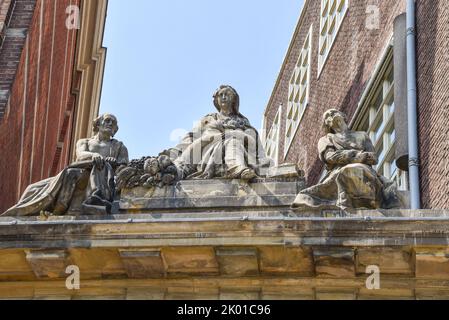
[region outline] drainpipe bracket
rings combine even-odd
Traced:
[[[416,33],[415,27],[409,27],[411,28],[407,28],[407,33],[408,37],[409,35],[413,35],[413,37]]]
[[[420,162],[418,158],[410,158],[409,161],[409,167],[418,167],[420,166]]]

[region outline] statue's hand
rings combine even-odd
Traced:
[[[367,159],[367,153],[358,151],[353,151],[353,162],[356,163],[362,163],[362,164],[366,163]]]
[[[96,154],[92,156],[92,161],[95,166],[96,164],[96,166],[101,168],[102,167],[104,163],[104,159],[101,155],[97,154]]]
[[[369,165],[377,165],[378,161],[377,156],[375,153],[371,153],[369,152],[364,154],[366,154],[366,161],[365,163]]]
[[[376,165],[377,163],[377,157],[374,153],[364,152],[359,152],[359,153],[356,158],[358,161],[360,163],[368,165]]]
[[[219,130],[220,131],[224,130],[224,127],[221,121],[219,121],[213,120],[208,123],[208,126],[213,129]]]
[[[105,160],[105,162],[109,164],[114,167],[115,166],[117,165],[117,159],[113,157],[107,157]]]

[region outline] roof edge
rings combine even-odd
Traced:
[[[308,4],[310,0],[304,0],[303,4],[298,21],[296,25],[295,30],[292,36],[288,47],[286,53],[285,53],[283,62],[281,66],[271,94],[263,113],[263,116],[266,116],[268,109],[269,105],[270,105],[274,98],[274,94],[279,85],[281,79],[281,75],[285,68],[287,61],[289,55],[292,50],[294,40],[298,34],[303,22],[304,17],[305,13],[305,9]]]

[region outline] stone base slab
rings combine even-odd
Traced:
[[[304,187],[305,183],[303,178],[270,178],[266,179],[259,179],[249,182],[238,180],[195,180],[181,181],[174,185],[161,188],[146,188],[140,187],[132,189],[123,190],[120,199],[119,208],[120,212],[148,212],[164,210],[214,209],[233,208],[270,208],[289,207],[293,202],[297,195]]]
[[[440,210],[359,211],[348,217],[300,217],[286,209],[285,211],[185,212],[100,216],[96,217],[0,218],[0,298],[49,299],[303,299],[447,299],[449,295],[449,211]],[[81,273],[81,290],[69,290],[65,288],[65,269],[69,265],[77,265]],[[366,286],[367,268],[374,265],[380,269],[380,290],[369,290]]]

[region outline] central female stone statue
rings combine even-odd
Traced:
[[[181,170],[182,179],[206,179],[219,178],[248,180],[265,174],[263,169],[269,167],[271,162],[266,156],[256,129],[252,127],[248,119],[239,112],[239,96],[234,88],[228,86],[221,86],[216,92],[213,97],[214,104],[219,112],[205,116],[191,132],[182,141],[175,149],[177,156],[174,160],[175,165]]]

